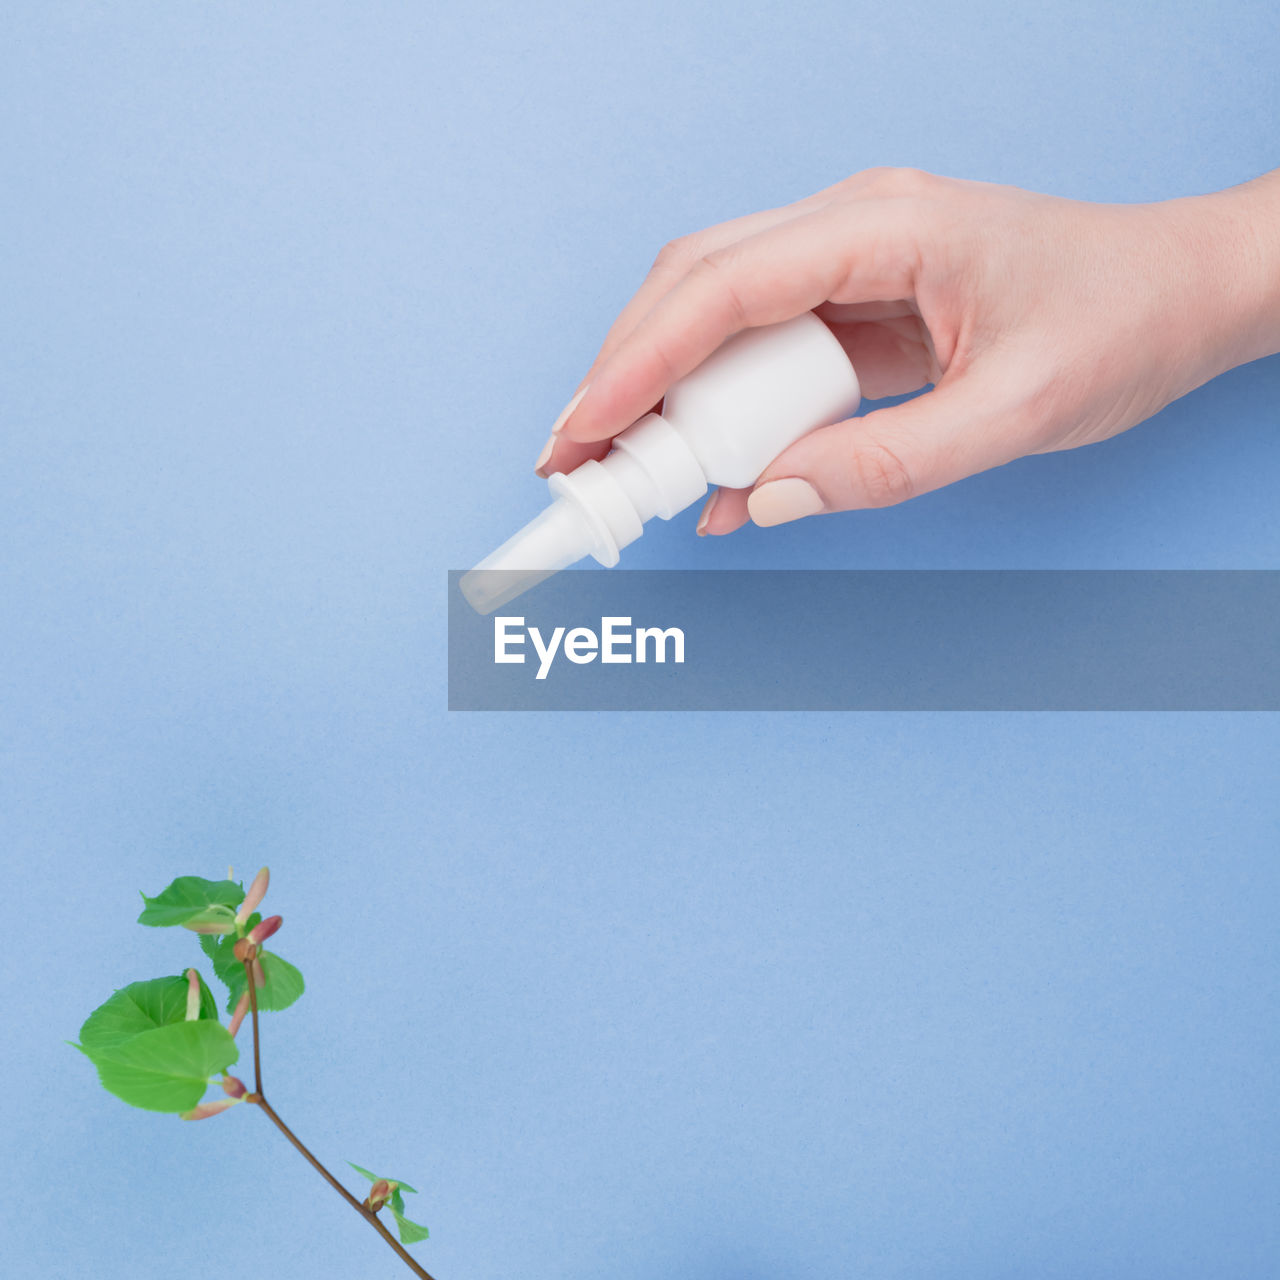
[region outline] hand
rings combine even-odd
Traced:
[[[812,308],[837,333],[870,400],[935,386],[928,394],[814,431],[783,452],[749,490],[718,490],[704,507],[698,533],[727,534],[748,520],[767,526],[815,513],[890,505],[1028,454],[1066,449],[1112,437],[1236,364],[1280,350],[1280,171],[1214,195],[1137,205],[1092,204],[906,170],[868,170],[788,206],[733,220],[668,244],[614,325],[536,465],[543,475],[604,455],[613,436],[659,404],[666,389],[741,328],[777,322]]]

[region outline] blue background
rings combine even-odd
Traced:
[[[1271,1],[1150,6],[842,3],[77,5],[7,4],[0,47],[0,843],[7,871],[3,1250],[26,1276],[395,1276],[400,1266],[257,1114],[235,1113],[195,1127],[123,1107],[64,1042],[115,984],[182,967],[194,940],[135,928],[136,896],[180,873],[273,866],[281,950],[307,973],[310,994],[265,1030],[268,1093],[319,1153],[407,1176],[433,1237],[416,1252],[439,1280],[679,1276],[700,1280],[1273,1276],[1280,1247],[1280,1099],[1275,1088],[1280,724],[1255,715],[449,715],[445,709],[445,573],[482,555],[540,505],[531,461],[614,316],[667,238],[802,195],[869,164],[896,163],[1108,201],[1158,199],[1239,182],[1278,163],[1280,33]],[[1280,367],[1275,358],[1228,374],[1114,443],[1010,466],[899,508],[698,541],[692,513],[632,548],[632,566],[1277,567]]]

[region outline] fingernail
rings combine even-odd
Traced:
[[[551,434],[553,438],[561,432],[567,420],[578,406],[586,392],[590,384],[581,387],[561,412],[551,428]]]
[[[763,483],[748,496],[748,510],[753,522],[760,526],[773,526],[821,512],[825,504],[815,489],[803,478],[791,477]]]
[[[557,436],[553,435],[548,438],[535,463],[534,469],[536,474],[545,478],[544,468],[549,461],[555,446]]]
[[[696,528],[696,535],[705,536],[710,517],[719,498],[720,490],[715,489],[701,511]]]

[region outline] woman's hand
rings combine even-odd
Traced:
[[[1091,204],[903,169],[865,171],[790,206],[746,216],[673,242],[660,253],[644,283],[622,312],[535,466],[544,475],[605,454],[611,438],[658,404],[669,385],[698,365],[733,332],[815,310],[840,338],[870,400],[935,385],[925,396],[813,431],[777,457],[751,490],[720,490],[708,500],[697,531],[727,534],[749,519],[766,526],[821,512],[891,505],[1024,455],[1065,449],[1110,438],[1233,365],[1280,350],[1280,171],[1218,194],[1140,205]]]

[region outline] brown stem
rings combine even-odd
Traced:
[[[255,1102],[291,1143],[321,1175],[383,1238],[392,1249],[420,1280],[433,1280],[429,1273],[421,1267],[371,1210],[354,1197],[300,1140],[267,1102],[262,1091],[259,1044],[258,1009],[251,961],[244,961],[251,1007],[254,1048],[255,1094],[245,1100]]]
[[[364,1211],[371,1224],[387,1243],[416,1275],[423,1280],[432,1280],[431,1276],[413,1258],[378,1217],[369,1211]]]
[[[258,1015],[258,1007],[256,995],[256,986],[252,969],[252,960],[244,960],[244,966],[251,1009],[254,1067],[255,1092],[262,1095],[262,1088]]]
[[[289,1128],[260,1094],[257,1099],[257,1104],[295,1147],[321,1175],[384,1239],[387,1243],[414,1273],[422,1280],[433,1280],[428,1272],[420,1266],[370,1209],[359,1201],[338,1181]]]

